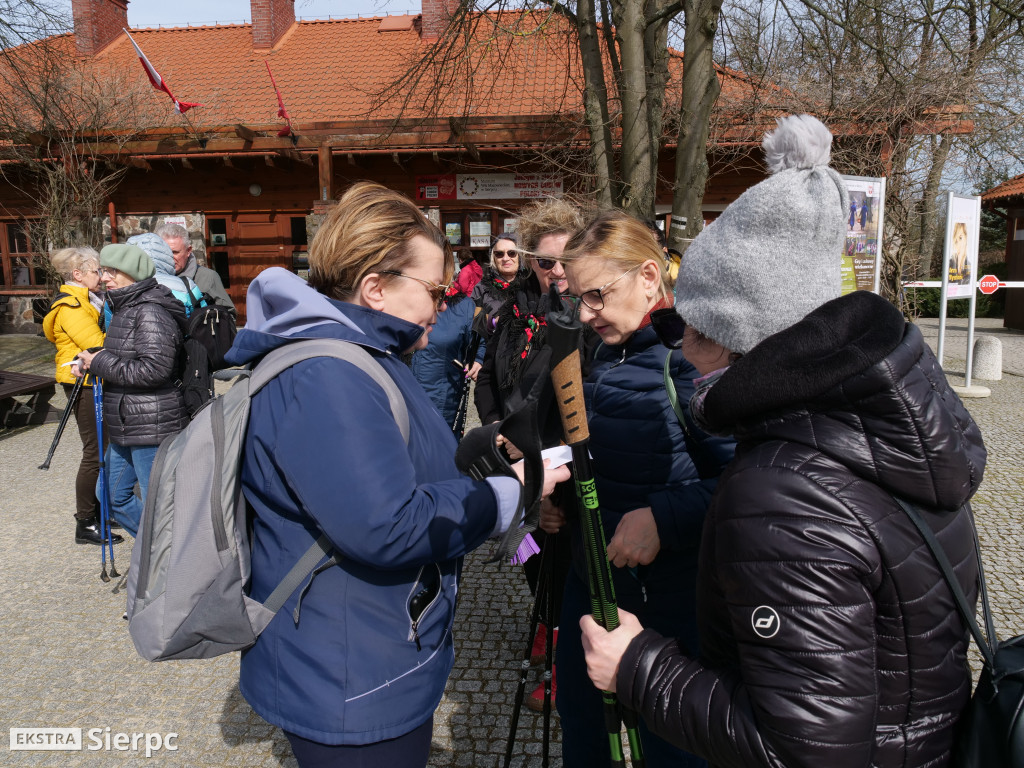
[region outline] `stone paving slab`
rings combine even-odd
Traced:
[[[101,583],[98,547],[73,543],[73,483],[81,448],[76,429],[70,424],[47,472],[37,470],[52,440],[56,424],[0,432],[0,622],[5,642],[0,661],[0,727],[78,727],[114,733],[177,733],[176,750],[155,753],[153,763],[168,766],[295,766],[289,746],[279,730],[266,724],[250,709],[237,690],[237,654],[204,661],[149,663],[137,657],[121,617],[125,600],[121,580]],[[431,766],[499,766],[504,751],[531,603],[521,571],[503,564],[488,564],[482,550],[467,559],[456,624],[456,667],[435,718]],[[1020,459],[1024,436],[1024,335],[1006,334],[1004,338],[1004,364],[1021,365],[1020,372],[991,383],[992,397],[966,402],[982,429],[989,451],[989,466],[975,505],[997,627],[1004,636],[1024,632],[1024,544],[1021,527],[1024,493]],[[11,751],[0,752],[0,766],[81,766],[134,765],[149,762],[140,751],[86,751],[76,753]],[[0,368],[52,375],[52,347],[37,336],[0,336]],[[540,766],[541,717],[523,709],[513,766]],[[130,557],[129,542],[114,547],[118,569],[124,572]],[[561,765],[557,724],[552,734],[552,766]],[[64,407],[63,392],[59,389],[54,405]],[[531,669],[531,690],[539,672]]]

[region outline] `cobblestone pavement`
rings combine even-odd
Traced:
[[[0,727],[78,727],[98,730],[101,745],[106,733],[177,733],[176,750],[156,752],[153,761],[168,766],[295,766],[282,732],[260,720],[242,698],[237,687],[237,653],[206,661],[148,663],[137,657],[123,621],[124,593],[120,580],[101,583],[98,548],[73,544],[73,484],[81,442],[70,424],[47,472],[37,470],[52,440],[56,424],[0,432],[0,623],[5,641],[0,663]],[[468,557],[456,626],[457,662],[435,720],[431,766],[498,766],[504,751],[531,602],[520,569],[486,562],[485,551]],[[975,503],[996,624],[1003,635],[1024,632],[1024,549],[1020,522],[1024,496],[1020,459],[1024,438],[1024,335],[1005,332],[992,321],[979,321],[978,332],[995,333],[1002,339],[1005,375],[1001,382],[980,382],[992,389],[990,398],[965,401],[982,428],[989,451],[988,469]],[[145,763],[144,751],[104,750],[76,752],[4,752],[0,766],[98,766]],[[0,368],[52,375],[51,346],[39,337],[0,335]],[[540,765],[542,718],[523,709],[513,766]],[[963,376],[956,327],[967,322],[952,320],[947,341],[947,366],[952,380]],[[114,547],[118,567],[123,573],[131,556],[128,542]],[[560,765],[558,724],[552,732],[552,765]],[[921,321],[926,338],[935,338],[935,321]],[[64,407],[59,389],[54,405]],[[538,671],[530,670],[530,690]]]

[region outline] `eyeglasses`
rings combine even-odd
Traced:
[[[671,349],[677,349],[681,348],[686,326],[685,322],[672,306],[655,310],[650,315],[651,323],[662,344]]]
[[[442,285],[436,284],[423,279],[396,271],[385,270],[380,272],[380,274],[406,278],[414,280],[424,285],[427,289],[437,309],[441,309],[446,303],[446,294],[450,287],[450,284]]]
[[[559,261],[560,260],[543,257],[535,257],[535,261],[540,268],[544,270],[552,270]]]
[[[118,270],[114,268],[104,267],[99,267],[98,274],[101,278],[112,277],[116,276]]]
[[[495,250],[492,252],[494,257],[499,259],[507,256],[510,258],[516,258],[518,254],[517,250],[511,249],[506,251],[499,250]]]
[[[630,273],[638,269],[643,264],[638,264],[607,283],[599,288],[583,292],[579,297],[580,301],[589,308],[595,311],[599,311],[603,309],[605,300],[604,293],[609,287]]]

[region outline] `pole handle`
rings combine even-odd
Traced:
[[[551,375],[559,411],[567,444],[571,446],[586,442],[589,438],[589,430],[586,417],[586,410],[583,392],[580,353],[578,349],[573,351],[561,360],[552,368]]]

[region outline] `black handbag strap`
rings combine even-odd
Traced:
[[[921,534],[934,557],[954,597],[961,615],[969,627],[986,665],[992,670],[994,663],[994,648],[999,644],[991,616],[982,564],[980,546],[976,530],[971,522],[977,560],[979,589],[982,607],[982,611],[988,639],[982,634],[965,594],[943,549],[931,528],[920,515],[914,506],[896,496],[893,497],[906,513]]]

